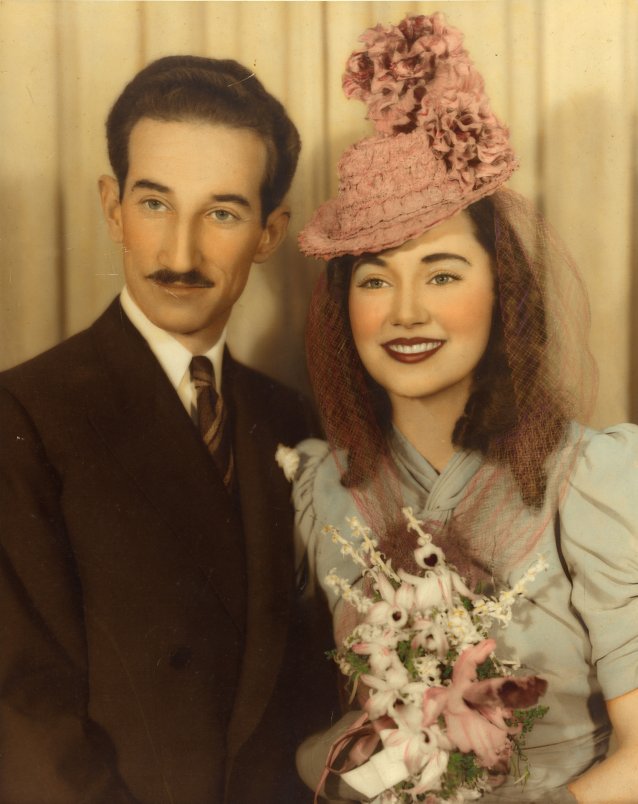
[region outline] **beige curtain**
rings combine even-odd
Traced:
[[[638,3],[634,0],[457,0],[435,3],[395,2],[139,2],[99,0],[0,0],[0,249],[0,368],[22,361],[90,323],[122,287],[120,256],[108,240],[97,201],[96,177],[108,169],[103,132],[105,114],[125,82],[149,60],[178,51],[238,59],[255,70],[267,87],[284,102],[303,135],[303,155],[290,199],[294,213],[291,236],[277,257],[265,266],[255,266],[249,286],[234,314],[229,338],[236,356],[298,387],[305,387],[302,334],[310,290],[320,266],[299,256],[294,237],[315,206],[335,190],[335,162],[346,145],[369,132],[361,104],[345,101],[340,88],[341,68],[362,29],[379,21],[398,22],[406,12],[427,13],[440,9],[465,32],[467,46],[485,78],[495,109],[509,124],[523,166],[511,184],[537,200],[568,243],[583,271],[592,299],[593,346],[601,369],[596,425],[638,418],[637,277],[637,186]]]

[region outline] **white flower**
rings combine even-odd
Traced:
[[[413,792],[417,794],[431,790],[436,790],[440,789],[441,778],[447,769],[449,754],[447,751],[437,749],[431,755],[423,770],[415,788]]]
[[[476,628],[468,611],[462,606],[458,606],[448,612],[447,625],[447,632],[451,639],[452,643],[462,648],[474,644],[482,638]]]
[[[393,657],[398,661],[394,648],[396,647],[396,638],[388,637],[381,635],[374,641],[352,643],[351,648],[355,653],[368,656],[371,671],[374,676],[380,678],[384,678],[385,673],[390,667],[393,661]]]
[[[439,575],[432,572],[428,572],[422,577],[410,574],[400,568],[398,574],[402,581],[407,584],[411,584],[415,589],[415,593],[414,608],[418,611],[425,612],[434,607],[448,605],[451,599],[447,595],[447,588],[441,581]]]
[[[414,660],[414,664],[420,678],[425,682],[427,686],[439,686],[441,681],[440,666],[440,662],[438,658],[432,655],[428,655]]]
[[[402,583],[396,590],[383,574],[375,577],[375,585],[383,600],[372,605],[366,619],[370,624],[389,625],[398,630],[406,624],[414,602],[415,590],[410,583]]]
[[[282,470],[286,478],[290,483],[294,480],[300,461],[300,454],[293,448],[289,448],[282,444],[279,444],[275,454],[275,459],[277,463]]]
[[[412,639],[411,645],[413,648],[422,647],[429,653],[434,655],[440,662],[444,659],[447,653],[449,646],[448,640],[444,625],[441,621],[441,615],[436,615],[439,622],[423,619],[414,623],[418,629]]]
[[[401,689],[410,682],[409,674],[396,653],[392,652],[388,658],[387,665],[379,675],[361,674],[361,681],[372,689],[370,695],[365,704],[365,708],[368,713],[370,720],[375,720],[386,714],[393,716],[394,705],[401,696]]]
[[[536,562],[530,567],[513,587],[503,590],[497,599],[491,598],[474,600],[473,604],[475,617],[485,620],[490,619],[499,622],[503,625],[507,625],[512,619],[512,609],[517,600],[524,594],[526,586],[534,580],[539,573],[547,570],[548,566],[547,562],[543,555],[539,555]]]
[[[336,574],[336,569],[333,569],[324,579],[326,584],[333,588],[335,592],[354,607],[359,613],[363,614],[368,611],[373,604],[371,600],[358,590],[353,588],[346,579],[342,578]]]

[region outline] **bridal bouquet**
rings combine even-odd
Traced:
[[[363,690],[364,714],[341,742],[333,747],[332,758],[356,737],[361,737],[350,752],[350,765],[357,765],[341,775],[352,787],[380,804],[406,804],[414,802],[462,801],[476,799],[504,779],[510,767],[524,758],[522,751],[525,735],[548,708],[535,705],[547,686],[545,681],[535,676],[516,675],[518,668],[495,657],[496,641],[487,635],[493,623],[507,624],[511,618],[512,607],[525,588],[547,564],[540,557],[514,587],[490,598],[473,594],[409,509],[404,509],[408,528],[419,537],[414,559],[424,572],[417,576],[392,567],[378,550],[376,539],[355,518],[348,520],[353,535],[349,541],[334,527],[324,528],[345,554],[364,568],[364,592],[332,571],[325,581],[358,611],[359,623],[333,654],[342,672],[351,680],[353,697]]]

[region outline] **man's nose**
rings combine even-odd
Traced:
[[[199,266],[201,257],[197,225],[192,220],[176,218],[166,230],[159,259],[162,266],[180,273],[188,271]]]
[[[410,286],[406,286],[396,288],[393,295],[393,304],[391,312],[391,323],[398,326],[411,327],[430,321],[431,315],[427,301],[426,294]]]

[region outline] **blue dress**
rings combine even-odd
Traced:
[[[550,568],[538,576],[514,608],[512,623],[494,633],[500,658],[516,660],[548,681],[548,690],[541,702],[550,708],[544,719],[537,722],[525,744],[531,775],[524,789],[510,780],[483,801],[542,801],[542,792],[558,788],[577,777],[607,754],[610,728],[604,702],[638,688],[638,426],[620,425],[601,432],[573,426],[570,436],[578,446],[565,493],[557,500],[546,500],[547,506],[555,506],[534,551],[546,557]],[[360,576],[358,569],[321,530],[327,524],[336,526],[347,537],[346,516],[361,516],[348,490],[341,486],[335,461],[325,441],[309,440],[297,445],[300,461],[293,487],[299,561],[306,557],[317,582],[324,588],[332,612],[338,614],[337,597],[322,581],[331,569],[354,583]],[[439,475],[399,432],[394,432],[391,445],[405,499],[419,519],[449,514],[461,502],[468,485],[483,463],[479,453],[458,451]],[[533,556],[497,580],[512,586],[531,564]],[[542,515],[529,510],[530,517]]]

